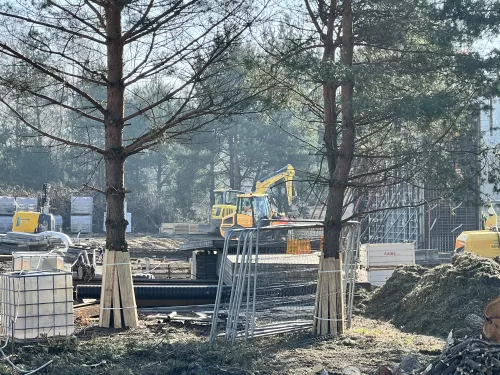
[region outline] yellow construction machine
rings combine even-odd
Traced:
[[[243,194],[243,192],[238,190],[230,189],[218,189],[214,190],[215,202],[211,209],[211,215],[210,222],[206,230],[210,233],[219,233],[221,224],[223,218],[234,213],[236,209],[237,197],[239,194]]]
[[[55,221],[54,217],[50,212],[50,199],[48,195],[50,190],[50,184],[43,184],[43,192],[40,212],[22,211],[18,211],[14,213],[12,230],[13,232],[32,233],[39,233],[49,231],[53,231],[55,228]]]
[[[270,221],[270,219],[279,219],[279,218],[272,208],[267,194],[248,193],[250,194],[242,194],[237,196],[236,212],[223,218],[220,228],[220,234],[224,237],[226,233],[229,229],[246,228],[258,227],[259,222],[261,226],[272,225],[277,225],[287,223],[286,218],[281,218],[284,220],[274,221]]]
[[[264,194],[279,183],[284,181],[288,206],[291,206],[292,202],[293,194],[293,180],[295,176],[295,170],[291,164],[288,165],[276,171],[270,175],[256,182],[256,186],[255,191],[256,194]]]
[[[500,255],[500,234],[498,230],[498,216],[492,204],[490,204],[486,214],[483,214],[484,230],[468,231],[463,232],[456,238],[455,251],[456,253],[463,252],[467,252],[474,253],[480,256],[488,258],[494,258]]]
[[[295,171],[292,165],[288,165],[274,172],[270,175],[257,181],[254,193],[244,194],[237,195],[235,210],[229,214],[222,217],[220,225],[220,232],[223,237],[228,229],[235,227],[246,228],[255,227],[259,221],[264,224],[266,220],[272,219],[285,218],[285,213],[277,214],[277,210],[273,209],[271,204],[269,195],[265,193],[281,182],[285,182],[285,187],[288,205],[292,205],[293,191],[293,180],[295,175]],[[214,211],[212,208],[212,218],[214,218]],[[271,222],[271,224],[276,224],[281,222]]]

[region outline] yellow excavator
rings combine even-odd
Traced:
[[[270,175],[256,182],[256,186],[255,191],[256,194],[264,194],[279,183],[284,181],[288,206],[292,205],[293,191],[293,180],[295,176],[295,170],[291,164],[288,165],[276,171]]]
[[[54,231],[55,227],[55,221],[54,217],[50,212],[50,200],[49,196],[50,186],[49,184],[43,184],[43,192],[40,212],[20,211],[15,212],[13,219],[12,232],[33,233],[39,233],[49,231]]]
[[[259,221],[261,226],[285,224],[288,220],[284,217],[280,217],[272,208],[267,194],[250,193],[238,195],[237,200],[236,210],[234,213],[223,218],[220,228],[220,234],[225,237],[226,232],[230,229],[257,227]],[[272,221],[268,219],[282,219],[284,220]]]
[[[456,238],[455,253],[466,252],[474,253],[480,256],[492,259],[500,255],[500,233],[498,230],[498,216],[492,204],[490,204],[486,212],[483,216],[484,230],[468,231],[463,232]]]
[[[224,217],[223,218],[220,227],[220,234],[224,237],[226,232],[232,228],[247,228],[256,227],[259,222],[263,225],[278,225],[286,222],[286,215],[277,213],[271,206],[269,196],[265,193],[278,183],[284,181],[285,185],[287,200],[289,207],[292,203],[293,193],[293,180],[295,175],[295,171],[292,165],[288,164],[287,166],[256,182],[255,193],[243,194],[237,195],[236,211]],[[268,219],[279,219],[283,217],[283,221],[271,221]]]

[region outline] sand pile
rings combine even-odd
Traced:
[[[428,270],[419,267],[409,266],[398,268],[384,286],[376,292],[367,304],[366,314],[371,317],[390,321],[397,326],[409,331],[446,336],[451,329],[458,330],[462,329],[466,326],[464,320],[468,314],[483,315],[483,309],[488,302],[500,295],[500,265],[494,261],[469,254],[463,254],[454,257],[451,264],[444,265]]]

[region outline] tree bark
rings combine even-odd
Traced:
[[[229,159],[229,184],[231,188],[236,189],[235,181],[234,166],[234,145],[233,147],[234,142],[233,135],[230,134],[228,138]]]
[[[327,201],[327,207],[325,219],[324,238],[324,258],[338,258],[340,253],[340,232],[339,227],[341,224],[338,219],[338,200],[343,198],[338,195],[338,190],[335,178],[335,172],[337,161],[337,144],[338,140],[337,133],[337,124],[336,93],[338,86],[327,81],[323,86],[324,118],[324,129],[325,127],[324,140],[329,176],[329,187]],[[336,50],[334,40],[334,23],[336,16],[337,0],[331,0],[330,5],[327,23],[327,30],[324,49],[323,63],[334,62]]]
[[[325,258],[333,257],[338,259],[341,252],[340,243],[344,197],[354,154],[355,134],[355,129],[352,104],[354,84],[350,69],[352,68],[353,60],[353,16],[351,0],[344,0],[342,6],[342,37],[341,62],[346,71],[341,88],[341,107],[342,115],[341,142],[337,153],[332,155],[328,155],[328,162],[330,174],[330,183],[327,201],[327,208],[325,222]]]
[[[117,0],[106,1],[105,12],[107,44],[107,64],[108,72],[107,95],[107,105],[105,115],[105,150],[104,154],[106,174],[106,200],[107,204],[106,233],[106,249],[104,257],[103,274],[101,293],[101,304],[99,324],[104,327],[112,327],[119,328],[128,327],[135,328],[138,324],[137,312],[130,261],[126,239],[126,230],[127,224],[124,206],[125,197],[124,170],[126,155],[123,145],[124,113],[123,56],[123,42],[121,36],[121,21],[122,3]]]
[[[210,150],[210,162],[209,166],[210,170],[209,177],[210,190],[209,194],[209,201],[210,199],[209,206],[212,207],[215,203],[215,192],[214,194],[215,186],[215,154],[214,149]],[[211,213],[209,211],[209,219]]]
[[[161,154],[159,153],[158,152],[157,159],[157,169],[156,182],[156,186],[157,194],[160,194],[163,184],[163,176],[162,178],[163,170],[163,158]]]
[[[324,106],[325,143],[329,173],[329,188],[325,221],[325,230],[324,253],[320,263],[315,309],[314,332],[320,335],[343,334],[345,327],[345,302],[344,298],[341,250],[341,237],[344,196],[351,167],[354,151],[354,127],[352,101],[353,95],[353,81],[350,70],[352,66],[353,56],[353,20],[351,0],[343,0],[341,13],[342,37],[341,63],[346,73],[341,85],[341,99],[342,125],[340,131],[337,127],[337,115],[335,104],[337,86],[327,82],[323,86]],[[331,0],[330,6],[324,52],[323,61],[328,62],[334,59],[335,51],[335,44],[333,38],[334,21],[337,9],[335,0]],[[341,135],[340,145],[338,145],[338,131]]]
[[[107,3],[105,16],[106,17],[108,82],[107,91],[107,112],[105,118],[105,146],[106,190],[107,212],[106,227],[107,231],[106,248],[110,250],[116,250],[127,251],[127,246],[125,238],[126,224],[124,213],[125,188],[124,183],[124,170],[125,156],[123,152],[123,133],[124,99],[123,72],[123,44],[121,40],[121,17],[122,7],[119,1],[112,0]]]

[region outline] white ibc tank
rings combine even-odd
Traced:
[[[19,340],[36,339],[46,337],[68,336],[74,332],[73,311],[73,299],[72,276],[70,272],[62,271],[34,271],[30,272],[23,271],[7,273],[0,275],[0,335],[4,338]]]
[[[92,233],[92,216],[74,215],[72,216],[71,217],[71,233]]]
[[[17,211],[21,211],[25,212],[28,211],[32,212],[36,212],[38,208],[38,199],[36,198],[24,197],[17,197],[16,199],[16,203]]]
[[[13,216],[15,211],[15,198],[13,197],[0,196],[0,215],[9,215]]]
[[[92,215],[93,211],[93,197],[76,197],[72,196],[71,199],[71,215]]]

